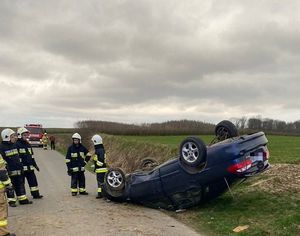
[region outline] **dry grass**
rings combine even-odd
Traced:
[[[291,193],[291,194],[295,193],[299,194],[300,192],[300,170],[299,165],[287,164],[274,164],[271,169],[264,173],[261,180],[257,181],[249,186],[251,188],[257,188],[263,191],[274,194],[285,193]]]

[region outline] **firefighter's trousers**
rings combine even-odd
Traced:
[[[77,193],[79,187],[79,192],[86,192],[85,185],[85,176],[84,171],[79,171],[75,172],[72,172],[71,177],[71,192],[73,193]]]
[[[31,195],[34,197],[38,197],[40,195],[38,185],[37,179],[34,171],[32,170],[28,171],[24,171],[24,178],[26,178],[29,186],[30,187]],[[25,180],[24,181],[25,183]]]
[[[97,182],[98,188],[97,192],[99,193],[97,194],[102,193],[102,187],[104,183],[104,180],[105,172],[103,173],[96,173]]]
[[[14,176],[10,176],[11,181],[15,191],[17,198],[17,199],[15,197],[14,192],[12,195],[8,194],[7,193],[8,202],[16,202],[16,200],[18,199],[20,203],[28,201],[28,199],[26,196],[26,192],[24,182],[24,176],[22,175],[12,175]]]
[[[5,192],[5,188],[1,188],[0,191],[0,236],[3,236],[9,234],[8,227],[7,229],[7,225],[8,209],[7,211],[8,206],[7,205],[7,201]]]

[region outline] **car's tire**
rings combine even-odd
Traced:
[[[152,158],[146,158],[142,160],[140,165],[140,169],[145,170],[151,170],[160,164],[154,159]]]
[[[227,120],[223,120],[216,125],[215,130],[215,134],[218,140],[218,141],[222,141],[226,139],[236,137],[239,135],[236,126],[231,122]]]
[[[189,137],[187,138],[181,142],[179,153],[179,157],[180,161],[184,166],[191,167],[196,167],[196,168],[206,163],[207,151],[207,149],[205,143],[201,140],[195,137]]]
[[[104,180],[107,189],[113,192],[118,192],[123,190],[125,186],[125,175],[123,171],[119,168],[110,168],[105,175]]]

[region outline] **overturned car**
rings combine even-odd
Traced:
[[[147,171],[140,171],[125,175],[121,169],[117,168],[111,168],[106,174],[103,189],[104,193],[108,199],[121,202],[126,201],[145,205],[154,208],[162,208],[170,210],[185,209],[196,205],[219,196],[227,190],[235,183],[265,171],[269,166],[269,153],[267,147],[268,140],[263,132],[259,132],[247,135],[238,136],[238,132],[236,128],[230,121],[224,120],[217,125],[215,129],[215,138],[209,146],[206,146],[203,141],[195,137],[189,137],[182,141],[177,158],[170,160]],[[153,160],[149,159],[142,163],[147,166],[155,164]]]

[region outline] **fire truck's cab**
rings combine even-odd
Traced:
[[[29,137],[29,143],[33,146],[38,146],[42,147],[43,146],[42,139],[44,132],[44,130],[41,124],[26,124],[24,127],[30,132]]]

